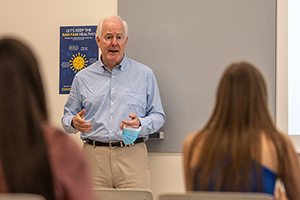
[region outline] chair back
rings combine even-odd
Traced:
[[[163,194],[159,195],[159,200],[273,200],[273,196],[268,194],[262,193],[258,193],[238,192],[188,192],[186,193],[175,193]]]
[[[97,200],[141,200],[153,200],[153,194],[151,190],[141,189],[122,189],[104,188],[97,188],[93,190],[96,192]]]
[[[46,200],[46,198],[42,196],[37,194],[23,193],[0,193],[0,200]]]

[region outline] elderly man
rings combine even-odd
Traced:
[[[145,142],[150,134],[162,127],[165,121],[165,116],[162,105],[158,87],[153,71],[147,66],[126,57],[124,53],[128,39],[128,27],[126,22],[122,20],[118,15],[104,17],[98,24],[96,39],[98,45],[102,52],[101,59],[93,64],[77,73],[73,81],[70,93],[64,108],[64,115],[62,119],[62,125],[67,133],[74,133],[81,132],[81,139],[84,141],[83,150],[91,166],[95,183],[95,187],[102,188],[139,188],[150,189],[150,174],[148,162],[148,154]],[[124,128],[126,132],[122,132]]]

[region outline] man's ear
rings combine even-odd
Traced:
[[[100,49],[100,39],[97,35],[96,37],[96,42]]]

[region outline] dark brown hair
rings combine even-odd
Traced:
[[[261,174],[260,170],[261,156],[261,134],[264,133],[274,144],[277,151],[278,162],[280,162],[278,174],[280,178],[284,169],[284,155],[287,151],[281,135],[277,130],[270,116],[267,103],[267,95],[265,82],[261,74],[257,68],[248,62],[237,62],[232,64],[227,68],[222,77],[218,87],[216,103],[212,116],[202,130],[200,130],[192,143],[190,151],[188,155],[188,168],[192,171],[187,179],[188,188],[195,190],[195,182],[200,183],[200,187],[196,190],[206,190],[210,187],[217,191],[223,190],[230,191],[250,191],[250,180],[251,166],[254,166],[256,170],[256,191],[263,191],[263,187],[259,178]],[[190,169],[190,164],[191,158],[199,141],[205,137],[195,169]],[[213,178],[214,182],[210,182]]]
[[[21,42],[17,40],[9,38],[0,40],[0,125],[1,129],[0,152],[1,164],[9,193],[34,193],[43,195],[48,200],[55,200],[54,193],[52,176],[47,149],[42,130],[42,126],[43,122],[47,121],[47,113],[45,96],[37,62],[31,50]]]

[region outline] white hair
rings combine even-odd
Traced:
[[[122,21],[125,31],[125,40],[128,36],[128,26],[126,22],[127,21],[125,21],[118,15],[106,15],[108,16],[104,16],[98,23],[95,37],[97,41],[97,37],[101,38],[102,31],[102,27],[103,21],[114,18],[116,18]]]

